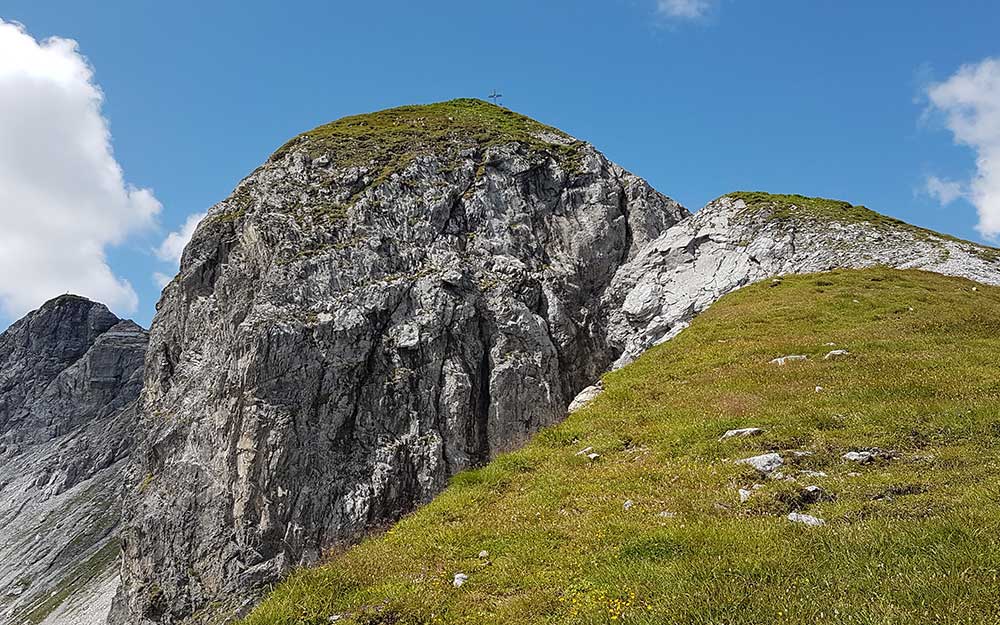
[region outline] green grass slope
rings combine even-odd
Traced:
[[[245,625],[321,623],[402,623],[688,623],[996,623],[1000,586],[1000,290],[923,272],[878,269],[789,277],[775,285],[763,283],[730,294],[696,319],[686,332],[605,379],[606,393],[561,424],[540,433],[526,448],[456,477],[442,495],[389,530],[285,580],[245,621]],[[796,479],[765,479],[735,459],[777,450],[787,461],[781,472]],[[880,459],[865,466],[841,459],[844,452],[880,448]],[[761,436],[718,441],[726,429],[764,427]],[[786,519],[792,510],[822,518],[827,524],[813,528]],[[801,488],[819,485],[835,499],[808,504]],[[809,360],[778,366],[768,361],[789,354],[808,354]],[[741,505],[738,489],[762,485]],[[849,357],[822,359],[832,349],[849,349]],[[578,452],[588,446],[601,456],[592,462]],[[451,583],[456,572],[469,575],[459,589]]]

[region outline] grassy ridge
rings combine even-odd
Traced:
[[[995,623],[1000,581],[1000,290],[923,272],[874,269],[785,278],[779,285],[759,284],[731,294],[705,312],[678,338],[652,350],[627,368],[606,376],[603,396],[559,425],[540,433],[526,448],[456,477],[444,494],[385,533],[288,578],[246,620],[244,625],[326,623],[331,615],[344,615],[338,623],[728,623]],[[793,481],[766,479],[732,460],[771,451],[781,452]],[[865,466],[840,459],[845,451],[883,449],[885,457]],[[803,485],[820,485],[836,499],[807,505],[800,492]],[[718,441],[727,428],[764,427],[761,437]],[[794,510],[826,520],[823,527],[807,527],[785,519]],[[788,354],[809,354],[809,360],[778,366],[767,361]],[[764,485],[741,505],[737,489]],[[823,354],[838,348],[852,352],[846,358],[823,360]],[[594,463],[576,453],[587,446],[601,455]],[[451,581],[459,571],[470,577],[459,589]]]
[[[876,212],[864,206],[854,205],[846,201],[804,196],[795,194],[774,194],[756,191],[757,192],[735,192],[727,194],[728,197],[742,199],[750,210],[769,210],[775,219],[789,219],[800,215],[845,223],[866,222],[879,226],[914,228],[905,222]]]
[[[796,194],[775,194],[757,191],[740,191],[726,194],[726,197],[743,200],[750,211],[767,211],[774,220],[789,220],[804,218],[848,224],[864,222],[883,230],[906,231],[921,239],[948,240],[966,245],[985,260],[992,262],[1000,261],[1000,249],[982,245],[916,226],[895,218],[879,213],[861,205],[853,205],[847,201],[805,196]]]

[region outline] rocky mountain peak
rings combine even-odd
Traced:
[[[0,336],[0,434],[11,427],[16,413],[34,393],[43,388],[61,372],[84,355],[92,346],[99,336],[118,323],[119,319],[104,306],[79,296],[66,294],[52,299],[14,324]]]
[[[106,307],[79,296],[64,295],[47,302],[0,334],[0,536],[0,623],[40,622],[58,609],[63,600],[73,594],[78,622],[100,622],[105,618],[117,583],[116,567],[118,544],[115,534],[120,516],[120,490],[124,477],[125,459],[133,446],[135,401],[141,388],[143,362],[148,339],[146,332],[134,322],[117,319]]]
[[[208,604],[234,609],[284,572],[397,517],[441,491],[450,476],[520,445],[540,428],[562,419],[573,396],[597,378],[618,355],[605,339],[609,312],[599,302],[619,267],[688,212],[584,143],[511,111],[475,100],[459,100],[342,119],[291,140],[207,214],[184,254],[179,276],[166,288],[153,325],[141,415],[144,438],[135,457],[135,473],[149,478],[130,493],[124,538],[125,564],[118,622],[178,622]]]

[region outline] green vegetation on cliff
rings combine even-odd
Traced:
[[[505,108],[475,99],[457,99],[428,105],[411,105],[360,115],[346,117],[318,127],[291,140],[274,153],[272,160],[279,158],[293,148],[303,147],[313,156],[327,155],[339,167],[363,166],[382,170],[383,175],[402,169],[416,156],[429,153],[454,154],[465,149],[481,150],[491,146],[515,142],[541,153],[547,153],[574,168],[582,142],[576,141],[561,131]]]
[[[381,535],[290,576],[245,620],[246,625],[323,624],[340,614],[339,623],[697,624],[822,623],[994,623],[1000,586],[1000,289],[922,272],[875,269],[790,277],[748,287],[717,302],[676,339],[653,349],[630,366],[605,377],[606,393],[559,425],[541,432],[525,449],[499,457],[483,468],[457,475],[443,494]],[[783,456],[782,477],[767,478],[735,460],[769,452]],[[762,427],[760,436],[719,440],[727,429]],[[811,515],[826,522],[815,528],[786,518],[792,512]],[[842,459],[851,452],[872,451],[869,464]],[[777,366],[770,360],[794,353],[809,359]],[[810,498],[805,486],[820,486],[828,496]],[[462,587],[452,585],[457,572],[469,575]],[[850,354],[824,360],[826,353],[840,348]],[[599,456],[594,462],[578,452],[589,447]],[[741,504],[740,488],[753,493]]]

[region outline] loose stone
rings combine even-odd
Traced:
[[[788,514],[787,519],[790,521],[803,524],[810,526],[821,526],[825,524],[825,521],[816,517],[810,515],[792,512]]]

